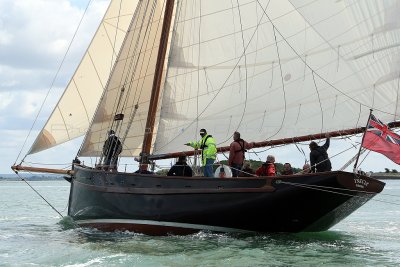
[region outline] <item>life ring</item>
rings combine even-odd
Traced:
[[[222,165],[218,167],[215,172],[214,177],[219,178],[231,178],[232,176],[232,171],[230,167],[226,165]]]

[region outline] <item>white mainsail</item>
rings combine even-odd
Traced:
[[[27,154],[32,154],[49,148],[83,135],[86,133],[106,84],[115,61],[133,16],[138,1],[126,0],[124,1],[112,1],[109,6],[104,17],[81,62],[66,89],[62,97]]]
[[[400,69],[399,65],[400,23],[393,23],[394,15],[399,13],[399,1],[332,1],[274,0],[256,1],[204,0],[200,1],[179,1],[174,32],[174,39],[163,101],[163,109],[153,154],[162,154],[186,149],[183,144],[198,136],[198,130],[205,127],[215,138],[221,147],[229,145],[233,131],[238,130],[246,140],[257,141],[286,138],[365,126],[370,107],[386,122],[395,120],[398,116],[398,106]]]

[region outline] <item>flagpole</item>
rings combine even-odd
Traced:
[[[367,122],[364,132],[360,146],[360,148],[358,152],[356,160],[353,168],[353,172],[356,172],[356,170],[358,162],[360,156],[363,143],[364,142],[365,134],[367,130],[368,126],[372,113],[372,111],[374,110],[370,109],[370,112]]]

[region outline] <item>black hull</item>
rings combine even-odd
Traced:
[[[178,234],[188,234],[203,230],[222,232],[284,232],[325,231],[346,217],[382,190],[385,184],[375,179],[344,172],[334,172],[266,178],[206,178],[198,177],[191,178],[133,174],[100,171],[77,166],[71,184],[68,214],[81,226],[94,227],[104,231],[129,230],[153,235]]]

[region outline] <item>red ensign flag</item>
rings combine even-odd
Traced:
[[[389,130],[387,125],[384,124],[373,115],[371,115],[364,138],[362,145],[363,147],[376,152],[380,153],[384,155],[395,163],[400,164],[400,136],[396,134]]]

